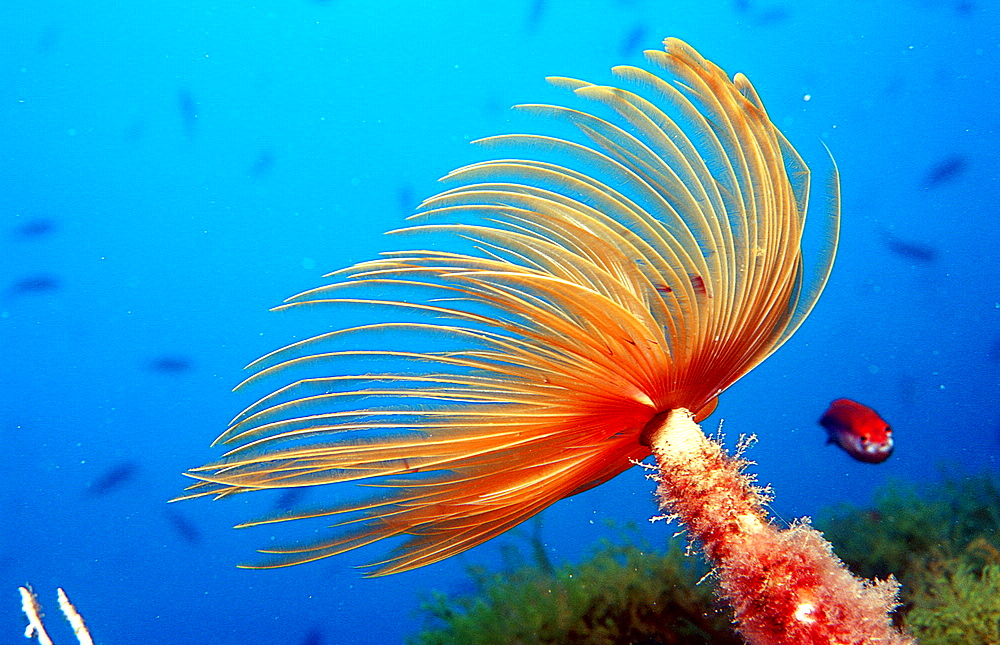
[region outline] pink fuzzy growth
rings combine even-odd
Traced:
[[[784,644],[871,643],[912,643],[893,629],[887,616],[896,603],[897,584],[891,580],[870,582],[854,577],[834,554],[820,533],[803,523],[779,531],[771,525],[741,541],[730,557],[718,562],[721,595],[732,604],[740,631],[750,643]]]
[[[888,616],[896,603],[897,584],[891,580],[872,583],[853,577],[819,533],[803,522],[781,531],[769,522],[763,507],[764,499],[750,476],[743,472],[746,462],[728,457],[719,444],[706,438],[686,410],[676,410],[654,419],[647,428],[658,464],[658,495],[662,508],[679,518],[715,566],[722,596],[733,606],[738,630],[751,645],[914,644],[913,640],[897,632]]]

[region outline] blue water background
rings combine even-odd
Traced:
[[[101,643],[230,644],[399,643],[419,628],[418,599],[432,591],[468,591],[467,564],[496,564],[502,544],[525,544],[525,527],[444,563],[391,578],[363,580],[352,566],[378,559],[381,547],[290,569],[255,572],[234,568],[283,532],[279,527],[231,531],[231,525],[269,511],[273,495],[166,505],[187,483],[179,473],[220,455],[208,445],[253,397],[231,393],[245,363],[318,329],[294,315],[267,312],[287,296],[323,283],[320,275],[394,247],[381,233],[399,225],[417,201],[436,192],[436,179],[455,167],[490,156],[467,142],[478,137],[514,131],[547,132],[548,124],[507,110],[515,102],[558,102],[588,107],[543,82],[547,74],[611,83],[611,65],[642,63],[641,52],[670,34],[685,39],[729,72],[747,72],[775,121],[823,178],[831,148],[843,175],[844,217],[841,249],[830,285],[814,314],[784,348],[725,394],[718,413],[731,444],[740,433],[756,433],[755,472],[775,490],[774,510],[788,520],[843,501],[864,504],[884,482],[934,480],[942,466],[965,473],[996,468],[1000,439],[999,157],[1000,31],[997,2],[985,0],[897,0],[858,2],[593,0],[441,1],[30,2],[7,0],[0,26],[0,399],[0,642],[17,642],[24,627],[15,587],[31,582],[39,593],[58,643],[73,639],[56,618],[55,587],[67,588]],[[652,484],[635,468],[606,485],[559,503],[542,515],[542,536],[553,560],[576,560],[609,531],[604,520],[637,521],[651,540],[661,543],[675,528],[653,523]],[[829,445],[816,421],[831,399],[850,396],[875,407],[896,429],[897,453],[882,465],[861,464]]]

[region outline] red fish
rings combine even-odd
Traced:
[[[828,431],[828,443],[835,443],[857,460],[868,463],[879,463],[885,460],[891,455],[894,445],[891,427],[871,408],[849,399],[836,399],[818,422]]]

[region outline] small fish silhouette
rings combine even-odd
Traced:
[[[151,370],[167,374],[180,374],[191,370],[193,366],[193,361],[186,357],[178,355],[162,355],[151,360],[148,365]]]
[[[14,296],[49,293],[57,291],[61,286],[61,281],[56,276],[48,274],[37,274],[20,279],[13,283],[8,289],[8,295]]]
[[[91,482],[87,489],[87,496],[98,497],[107,495],[124,487],[135,479],[138,471],[137,465],[132,462],[126,462],[117,465],[107,470],[95,480]]]
[[[953,155],[939,162],[930,168],[924,179],[923,184],[925,188],[933,188],[951,181],[961,175],[967,169],[967,161],[962,155]]]
[[[41,238],[52,234],[56,229],[56,224],[55,220],[48,218],[41,217],[28,220],[14,229],[14,234],[17,238],[25,240]]]
[[[906,241],[893,236],[886,236],[885,241],[886,247],[895,254],[918,262],[931,263],[935,261],[937,257],[937,250],[928,245],[915,242]]]

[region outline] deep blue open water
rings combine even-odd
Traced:
[[[923,482],[950,473],[1000,469],[1000,198],[1000,8],[994,0],[904,0],[831,2],[782,0],[500,0],[156,1],[5,1],[0,22],[0,453],[0,643],[23,641],[16,586],[31,583],[39,593],[58,643],[73,642],[56,611],[55,587],[65,587],[102,644],[265,644],[398,643],[421,627],[417,604],[429,591],[466,591],[465,565],[496,562],[501,544],[523,544],[528,531],[516,531],[444,563],[389,578],[363,580],[353,566],[378,558],[381,548],[275,572],[236,569],[276,533],[267,527],[234,531],[232,525],[270,510],[274,497],[165,504],[186,485],[180,472],[219,457],[209,444],[253,397],[229,392],[250,360],[316,330],[294,315],[267,312],[284,298],[322,283],[321,275],[393,247],[381,233],[399,225],[446,171],[490,155],[467,142],[500,132],[545,131],[546,123],[507,110],[515,102],[559,102],[586,107],[543,82],[549,74],[611,83],[610,66],[642,63],[641,49],[658,48],[664,36],[680,36],[731,73],[747,73],[773,118],[821,177],[829,166],[823,143],[833,152],[843,177],[843,237],[834,275],[816,311],[790,343],[725,394],[718,412],[730,443],[741,433],[756,433],[755,472],[774,488],[776,513],[789,520],[840,502],[864,503],[885,482]],[[664,540],[675,528],[645,521],[655,513],[651,483],[635,468],[609,483],[560,503],[542,515],[542,533],[553,560],[579,559],[608,529],[603,521],[637,521],[651,540]],[[817,420],[832,398],[852,397],[876,408],[896,429],[896,453],[880,466],[858,463],[825,441]]]

